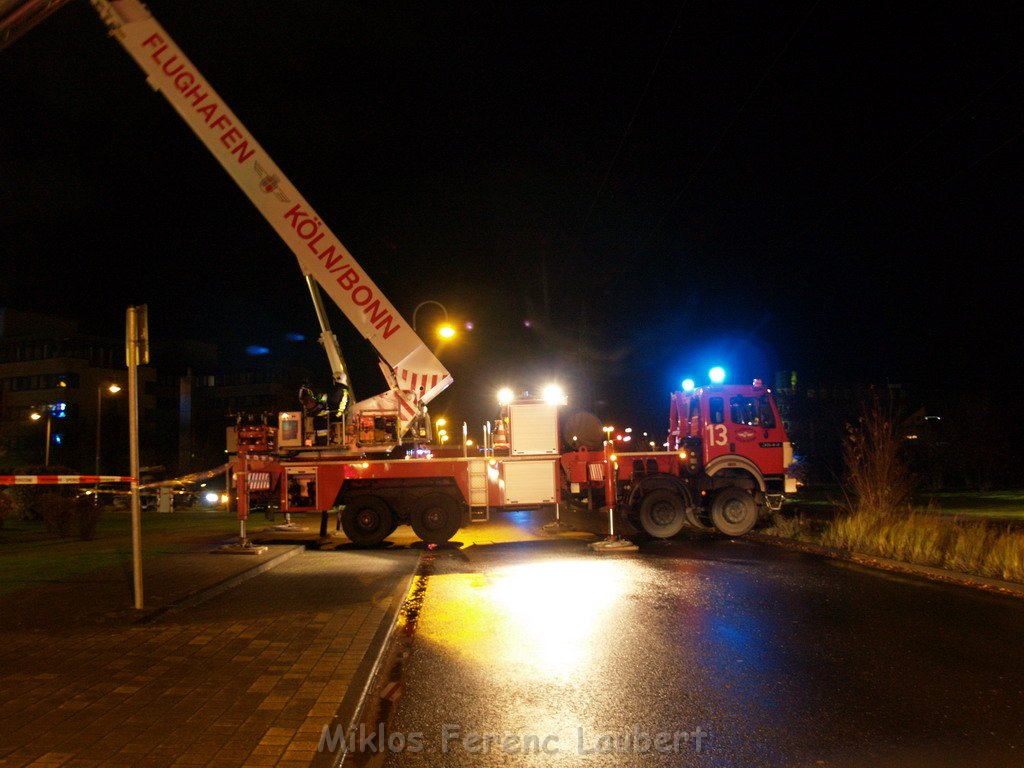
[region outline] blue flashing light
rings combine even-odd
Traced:
[[[285,334],[285,339],[292,342],[303,342],[306,338],[303,334],[295,332],[289,332]]]
[[[63,445],[63,434],[58,433],[53,436],[53,442],[58,445]]]
[[[691,378],[687,378],[682,381],[682,388],[684,392],[692,392],[695,387],[695,381]]]
[[[245,348],[246,354],[253,356],[261,356],[269,354],[270,352],[269,348],[259,345],[251,345]]]
[[[724,368],[720,366],[716,366],[711,368],[708,373],[710,381],[714,384],[722,384],[726,377],[726,372]]]

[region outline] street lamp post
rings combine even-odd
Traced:
[[[122,389],[118,384],[111,384],[106,387],[101,386],[97,387],[96,418],[95,451],[95,473],[98,477],[100,473],[101,451],[101,427],[102,405],[102,396],[104,389],[114,395]]]
[[[44,466],[50,466],[50,421],[53,417],[53,406],[46,406],[44,410],[46,411],[46,451],[43,455],[43,462]],[[28,417],[34,421],[38,421],[43,418],[43,415],[37,411],[33,411]]]
[[[435,427],[434,436],[438,443],[439,443],[443,446],[448,440],[448,434],[446,429],[447,421],[445,417],[440,417],[435,420]]]
[[[46,439],[44,459],[44,465],[48,467],[50,460],[51,427],[52,411],[52,406],[47,405],[45,409],[46,413]],[[30,417],[33,421],[37,421],[42,418],[42,414],[38,412],[33,412]]]

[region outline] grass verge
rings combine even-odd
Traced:
[[[800,515],[787,517],[779,514],[763,533],[856,553],[1009,581],[1024,583],[1024,529],[986,520],[970,519],[941,512],[931,507],[925,510],[909,508],[903,513],[875,512],[861,509],[824,521],[809,519]]]
[[[131,545],[131,518],[128,512],[106,510],[103,515],[94,539],[90,541],[63,538],[47,533],[41,521],[9,521],[0,531],[0,596],[7,595],[33,583],[50,583],[93,578],[118,566],[130,566],[132,554]],[[186,552],[208,547],[218,539],[228,539],[237,534],[238,524],[234,515],[223,512],[199,511],[184,511],[168,514],[144,513],[142,520],[142,559],[165,553]]]

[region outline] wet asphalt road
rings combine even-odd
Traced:
[[[594,554],[580,541],[523,542],[439,552],[433,559],[405,673],[403,694],[388,731],[398,752],[388,756],[388,766],[416,765],[993,766],[1024,765],[1024,601],[872,570],[750,542],[697,535],[687,539],[644,544],[639,554]]]

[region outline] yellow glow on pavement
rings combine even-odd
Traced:
[[[433,577],[429,592],[430,610],[421,615],[419,634],[492,671],[496,675],[530,676],[538,679],[565,678],[589,668],[604,649],[595,647],[596,632],[626,587],[626,563],[612,560],[570,559],[504,567],[487,574],[458,574]]]

